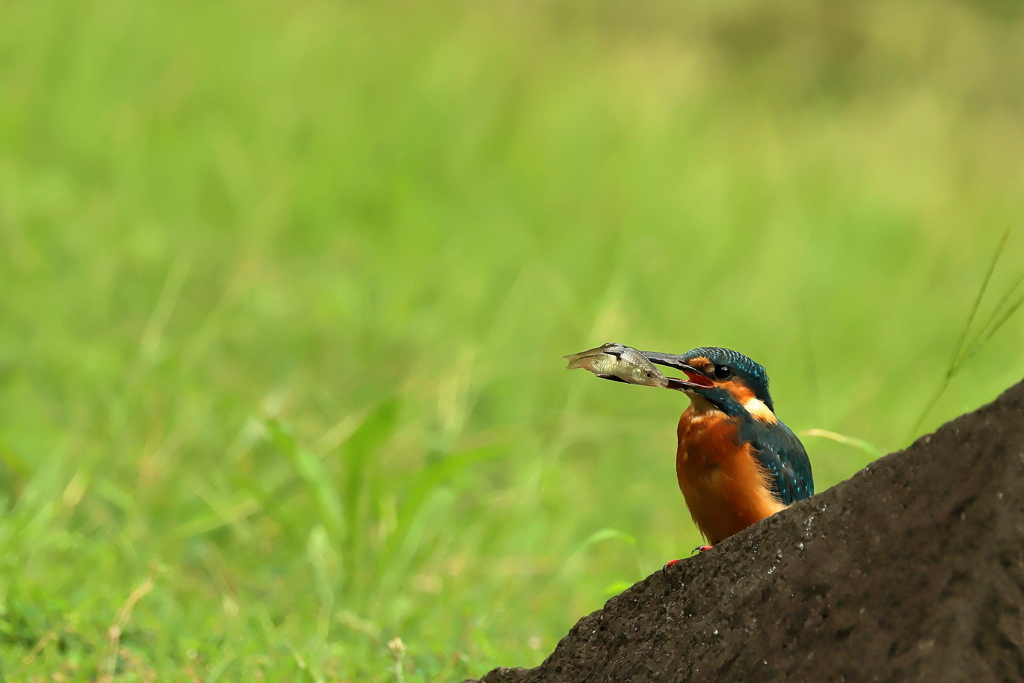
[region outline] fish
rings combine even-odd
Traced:
[[[564,356],[568,362],[566,369],[582,368],[596,374],[599,378],[631,384],[666,388],[670,387],[670,378],[661,373],[641,352],[634,348],[615,343],[607,343],[593,349]]]

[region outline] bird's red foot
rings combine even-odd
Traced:
[[[704,552],[710,550],[714,546],[708,545],[703,545],[695,548],[692,552]],[[663,571],[677,564],[682,561],[682,559],[676,559],[668,562],[663,566]]]

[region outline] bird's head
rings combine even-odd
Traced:
[[[643,352],[646,357],[653,362],[682,371],[687,378],[670,378],[669,388],[674,388],[704,400],[714,408],[734,417],[743,417],[745,413],[765,421],[775,422],[773,401],[769,392],[768,377],[763,367],[746,356],[730,349],[715,347],[700,347],[679,355]]]

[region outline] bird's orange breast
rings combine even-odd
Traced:
[[[771,492],[767,473],[757,460],[749,445],[738,443],[736,422],[717,410],[700,410],[691,405],[681,416],[677,430],[678,440],[676,467],[678,482],[694,521],[711,546],[752,524],[781,510],[785,507]]]

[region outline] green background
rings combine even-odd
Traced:
[[[1023,316],[1013,317],[960,368],[919,429],[915,426],[947,373],[1000,236],[1014,226],[973,328],[979,331],[1023,270],[1024,22],[1019,2],[579,1],[17,0],[0,5],[0,670],[11,680],[234,680],[457,681],[499,665],[535,666],[581,615],[700,542],[674,481],[674,425],[686,397],[565,372],[561,356],[611,341],[669,353],[709,344],[736,348],[767,366],[779,414],[794,430],[829,429],[892,451],[955,415],[983,404],[1024,375]],[[820,491],[852,475],[874,457],[867,449],[805,436]]]

